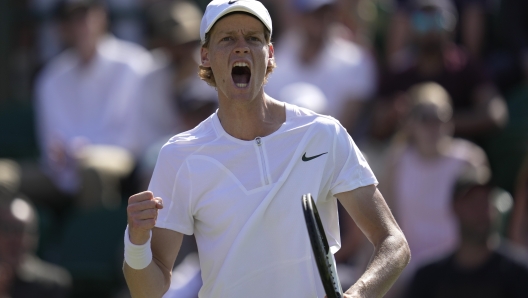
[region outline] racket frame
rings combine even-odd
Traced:
[[[343,298],[343,293],[342,288],[337,274],[336,267],[333,255],[331,252],[321,220],[315,203],[311,195],[309,193],[302,196],[302,206],[307,229],[314,257],[323,286],[327,296],[327,298]]]

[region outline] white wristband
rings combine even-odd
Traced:
[[[152,231],[150,231],[150,236],[148,240],[145,244],[141,245],[136,245],[132,243],[129,238],[129,231],[128,224],[125,231],[124,240],[124,258],[127,264],[132,268],[138,270],[144,269],[149,265],[152,260],[151,241],[152,235]]]

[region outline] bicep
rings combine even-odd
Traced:
[[[369,240],[372,243],[376,246],[388,236],[401,233],[401,232],[390,210],[383,197],[375,185],[370,185],[358,188],[351,191],[340,193],[336,195],[340,202],[358,226]]]
[[[163,272],[166,277],[170,277],[171,271],[177,256],[179,252],[183,237],[183,234],[172,230],[160,228],[153,228],[152,233],[151,246],[153,258],[159,266]]]

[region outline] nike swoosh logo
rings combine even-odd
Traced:
[[[233,0],[235,1],[229,1],[228,4],[233,4],[239,1],[237,0]]]
[[[302,157],[302,161],[306,162],[321,156],[328,153],[329,152],[327,152],[317,155],[309,157],[306,157],[306,153],[304,153],[304,155]]]

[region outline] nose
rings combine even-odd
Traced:
[[[249,48],[245,40],[243,39],[239,39],[236,46],[234,50],[236,54],[245,54],[249,53]]]

